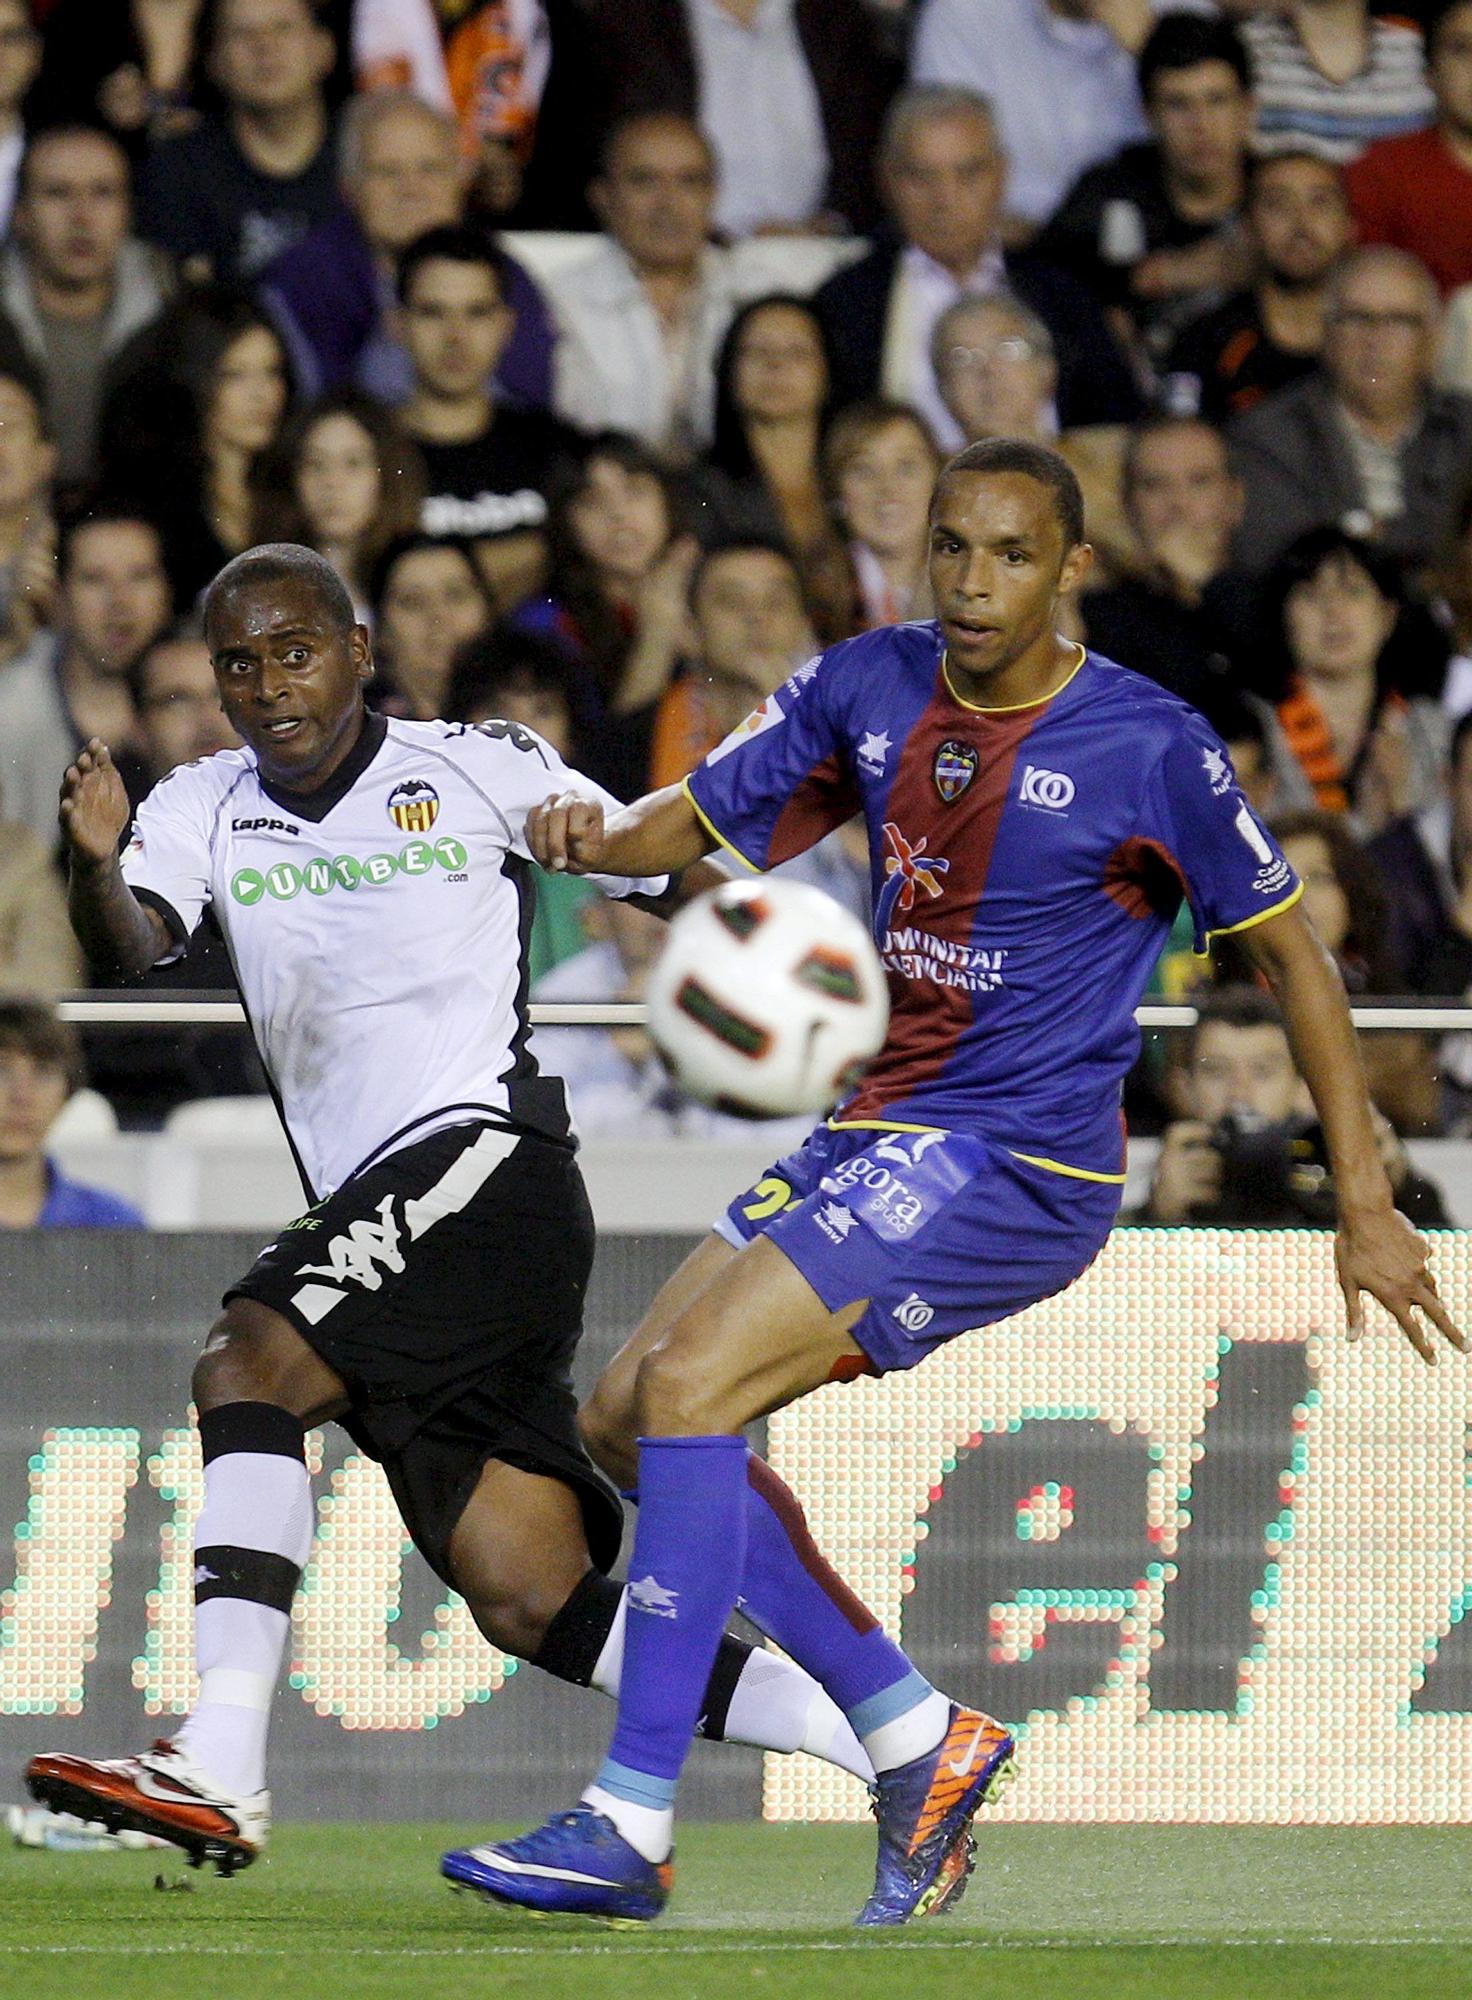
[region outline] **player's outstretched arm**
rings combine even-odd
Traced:
[[[1363,1332],[1362,1293],[1369,1292],[1391,1313],[1419,1354],[1429,1363],[1437,1359],[1436,1331],[1462,1352],[1470,1350],[1468,1338],[1454,1323],[1439,1299],[1425,1241],[1397,1210],[1382,1160],[1346,995],[1337,970],[1298,905],[1240,933],[1241,942],[1271,984],[1282,1007],[1293,1052],[1321,1120],[1332,1166],[1339,1216],[1335,1263],[1346,1303],[1351,1339]]]
[[[106,745],[94,737],[67,770],[61,788],[59,816],[69,860],[69,912],[72,926],[90,962],[101,970],[133,978],[146,971],[173,948],[168,928],[158,913],[139,903],[122,877],[117,846],[130,817],[129,800]]]
[[[699,860],[717,843],[703,826],[683,787],[675,785],[650,794],[606,818],[602,805],[573,793],[559,794],[531,810],[526,821],[526,841],[535,860],[550,872],[595,873],[633,877],[677,873]]]

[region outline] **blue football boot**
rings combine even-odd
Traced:
[[[874,1805],[879,1837],[874,1890],[855,1922],[860,1926],[891,1926],[935,1915],[959,1901],[974,1866],[971,1820],[983,1802],[1012,1775],[1013,1739],[1003,1725],[979,1711],[953,1704],[947,1732],[936,1749],[877,1778]]]
[[[663,1910],[673,1883],[672,1858],[658,1865],[647,1860],[622,1837],[610,1819],[583,1803],[530,1833],[506,1842],[450,1851],[442,1857],[441,1872],[455,1887],[471,1889],[490,1899],[544,1914],[576,1914],[626,1922],[650,1921]]]

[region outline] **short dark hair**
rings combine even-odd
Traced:
[[[55,121],[27,134],[17,176],[17,198],[29,194],[29,181],[35,155],[44,147],[56,141],[79,139],[102,141],[121,160],[126,183],[131,191],[133,176],[132,165],[127,152],[116,133],[103,124],[84,120]]]
[[[1144,446],[1156,437],[1186,430],[1202,430],[1216,437],[1221,447],[1224,460],[1230,469],[1230,458],[1223,431],[1205,415],[1166,410],[1150,411],[1134,422],[1127,432],[1121,461],[1120,488],[1122,498],[1127,505],[1138,476],[1138,460]]]
[[[245,551],[226,564],[207,588],[202,610],[207,641],[212,613],[221,600],[252,585],[297,581],[304,583],[316,593],[338,631],[351,632],[357,620],[351,597],[339,574],[321,554],[299,543],[268,543]]]
[[[693,605],[708,571],[716,563],[733,554],[757,553],[775,557],[791,572],[799,594],[806,605],[806,596],[801,568],[791,548],[777,536],[752,533],[733,533],[713,539],[702,547],[691,574],[688,590],[688,602]]]
[[[126,525],[142,527],[153,535],[158,547],[161,565],[167,574],[167,545],[162,526],[151,510],[127,495],[104,494],[80,500],[61,517],[58,524],[57,566],[59,575],[64,579],[69,568],[76,538],[85,531],[96,526]]]
[[[1174,10],[1161,16],[1143,44],[1136,63],[1140,94],[1148,106],[1155,86],[1162,72],[1189,69],[1208,62],[1221,62],[1231,68],[1244,92],[1252,88],[1251,66],[1244,42],[1234,26],[1227,21]]]
[[[465,567],[486,603],[488,619],[491,611],[491,598],[475,554],[474,542],[462,535],[434,535],[420,528],[391,539],[372,566],[369,582],[369,598],[376,616],[381,616],[384,598],[396,566],[409,555],[424,552],[447,552],[457,557]]]
[[[1047,488],[1051,496],[1054,512],[1063,531],[1066,550],[1084,542],[1084,504],[1079,482],[1071,467],[1057,452],[1027,440],[1011,438],[990,438],[969,445],[943,465],[937,477],[936,491],[948,477],[960,474],[1020,474]]]
[[[528,687],[538,692],[555,693],[566,702],[570,718],[577,721],[579,709],[573,664],[559,645],[543,635],[502,622],[464,643],[456,654],[447,689],[443,712],[446,721],[465,721],[492,693],[509,686]]]
[[[147,695],[148,667],[153,657],[163,648],[188,644],[206,645],[202,621],[198,615],[192,613],[170,623],[147,644],[128,665],[125,677],[130,697],[136,711],[141,714],[148,705]]]
[[[468,224],[446,224],[427,230],[406,246],[399,256],[396,269],[396,294],[400,304],[407,304],[417,275],[425,264],[436,261],[446,261],[480,267],[491,273],[501,302],[506,305],[510,299],[509,273],[506,257],[484,232]]]
[[[1238,1029],[1276,1027],[1286,1033],[1286,1027],[1278,1004],[1270,993],[1258,987],[1246,985],[1226,985],[1202,996],[1198,1003],[1197,1019],[1185,1037],[1184,1058],[1188,1063],[1194,1058],[1201,1034],[1208,1027],[1218,1025]]]
[[[1249,152],[1245,162],[1244,207],[1250,207],[1264,179],[1272,169],[1285,162],[1300,163],[1306,162],[1322,170],[1335,184],[1347,206],[1348,198],[1342,165],[1304,145],[1282,147],[1269,152]]]
[[[65,1077],[69,1095],[85,1083],[85,1071],[79,1039],[70,1025],[62,1021],[52,1006],[43,1000],[21,997],[0,997],[0,1052],[23,1054],[35,1062],[59,1068]]]

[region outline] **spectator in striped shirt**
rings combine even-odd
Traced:
[[[1244,20],[1241,29],[1252,59],[1260,141],[1267,151],[1285,144],[1309,146],[1341,164],[1354,160],[1375,142],[1430,125],[1436,109],[1426,77],[1422,36],[1410,21],[1372,17],[1368,0],[1279,0],[1277,4]]]

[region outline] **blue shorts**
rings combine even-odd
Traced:
[[[865,1298],[869,1300],[852,1333],[879,1373],[911,1368],[933,1349],[961,1333],[1013,1315],[1070,1285],[1099,1254],[1115,1218],[1122,1190],[1118,1185],[1065,1176],[1027,1164],[1002,1147],[971,1133],[904,1133],[819,1126],[799,1150],[783,1158],[731,1204],[715,1231],[737,1248],[763,1234],[779,1247],[831,1311]]]

